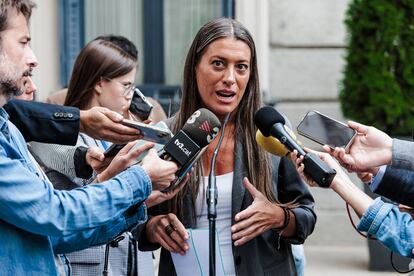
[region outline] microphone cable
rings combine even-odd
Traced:
[[[346,203],[346,208],[348,216],[349,219],[353,227],[358,234],[365,238],[372,240],[377,240],[376,238],[368,235],[358,230],[352,218],[350,210],[349,205],[350,204]]]

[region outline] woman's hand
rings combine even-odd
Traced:
[[[248,192],[249,191],[253,198],[253,203],[246,209],[235,215],[235,223],[231,228],[233,241],[235,246],[239,246],[258,236],[267,230],[273,228],[278,228],[282,226],[284,222],[284,212],[282,208],[272,203],[260,192],[251,184],[247,178],[243,178],[243,184]]]
[[[132,151],[131,150],[137,142],[136,140],[125,145],[118,153],[113,159],[106,169],[99,174],[98,175],[98,182],[105,181],[113,177],[127,168],[136,163],[136,158],[142,153],[152,148],[155,145],[152,143],[147,143],[142,145],[138,147]]]
[[[174,197],[184,186],[188,180],[189,176],[188,172],[186,176],[184,179],[178,186],[167,192],[162,192],[158,190],[153,190],[150,195],[145,201],[146,206],[149,208],[153,206],[157,205]]]
[[[187,242],[189,235],[183,225],[174,214],[170,213],[166,215],[161,215],[150,218],[146,225],[146,233],[148,240],[152,243],[157,243],[167,250],[174,253],[178,253],[184,255],[189,248]]]

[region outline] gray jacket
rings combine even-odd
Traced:
[[[414,142],[410,141],[406,141],[397,139],[393,139],[392,154],[392,165],[391,165],[393,168],[409,170],[414,170]]]
[[[290,239],[280,238],[276,231],[269,230],[243,245],[238,247],[233,247],[234,262],[237,275],[243,276],[254,275],[296,275],[296,271],[291,249],[291,243],[303,243],[307,236],[311,234],[314,228],[316,221],[316,215],[313,209],[314,205],[314,201],[306,184],[302,181],[295,168],[292,162],[286,158],[281,158],[276,156],[272,156],[272,162],[273,188],[276,196],[280,202],[285,203],[294,200],[300,205],[298,208],[293,209],[296,218],[297,230],[296,235]],[[245,189],[242,183],[242,179],[247,176],[247,172],[244,161],[245,158],[239,140],[236,145],[234,174],[232,192],[232,224],[234,224],[234,218],[237,213],[251,205],[253,201],[251,195]],[[159,271],[159,275],[176,275],[170,253],[162,248]],[[157,244],[152,244],[148,242],[145,231],[146,225],[140,225],[133,235],[138,238],[138,242],[140,250],[154,250],[160,246]],[[186,228],[195,228],[192,218],[191,197],[189,193],[184,200],[184,218],[182,222]],[[154,215],[159,214],[165,214],[169,211],[165,203],[160,205],[155,209],[150,210]]]

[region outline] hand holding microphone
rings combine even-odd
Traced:
[[[298,153],[298,156],[304,156],[303,162],[305,166],[304,170],[307,175],[321,187],[329,187],[336,174],[336,171],[325,164],[318,156],[313,153],[307,153],[286,130],[284,125],[285,121],[284,117],[272,107],[266,106],[257,111],[255,115],[255,123],[258,127],[261,133],[266,137],[270,136],[277,138],[280,143],[285,146],[287,150],[291,152],[295,149]],[[280,147],[273,146],[269,148],[278,149],[274,152],[284,152],[280,151]],[[267,140],[277,144],[277,140]],[[266,150],[270,147],[265,147]]]
[[[194,112],[186,122],[182,129],[171,138],[165,145],[161,154],[161,158],[174,161],[178,165],[179,169],[176,173],[177,179],[171,183],[171,185],[163,191],[168,191],[179,185],[179,184],[190,170],[194,164],[199,158],[203,151],[216,136],[221,128],[221,124],[218,118],[209,109],[201,108]]]

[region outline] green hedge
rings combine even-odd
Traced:
[[[414,0],[353,0],[348,9],[345,22],[348,33],[348,46],[346,56],[346,65],[340,95],[342,110],[345,116],[362,123],[375,126],[385,131],[391,135],[411,135],[414,128]]]

